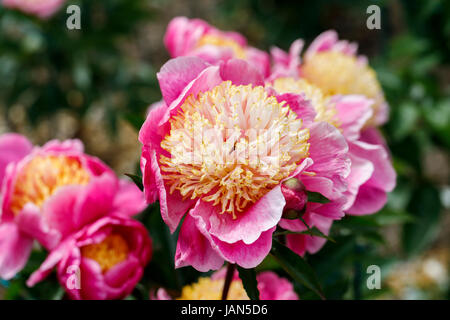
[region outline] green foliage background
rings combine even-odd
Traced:
[[[67,2],[80,5],[82,14],[82,30],[67,30],[65,8],[46,22],[0,7],[0,133],[14,131],[24,133],[37,144],[52,138],[81,138],[86,144],[88,152],[99,156],[116,169],[118,174],[125,174],[124,168],[137,168],[139,153],[136,133],[144,118],[147,107],[161,98],[155,74],[168,57],[161,41],[168,21],[178,15],[202,18],[222,29],[239,31],[249,39],[249,43],[262,49],[269,49],[272,44],[287,50],[292,41],[302,36],[308,43],[319,33],[330,28],[337,30],[342,38],[358,42],[361,53],[369,56],[371,64],[376,70],[391,107],[391,120],[382,130],[386,136],[398,175],[398,186],[390,196],[387,206],[379,214],[362,217],[347,217],[333,226],[331,236],[337,243],[330,242],[316,255],[308,256],[307,260],[316,272],[326,297],[338,299],[397,298],[449,298],[448,281],[435,287],[418,289],[411,295],[394,292],[388,283],[380,290],[366,290],[366,267],[373,264],[381,265],[383,277],[387,279],[396,266],[421,258],[437,249],[449,251],[449,226],[450,74],[450,2],[433,0],[374,1],[382,10],[382,30],[367,30],[366,25],[366,9],[373,1],[318,0],[314,1],[236,0],[230,1],[208,0],[193,1],[85,0]],[[191,268],[173,269],[175,238],[161,221],[157,205],[152,205],[139,218],[147,225],[154,240],[154,258],[130,299],[147,299],[150,291],[162,285],[177,293],[183,285],[195,280],[200,275]],[[54,277],[32,289],[26,288],[24,281],[32,270],[38,266],[45,256],[44,252],[35,252],[24,272],[15,279],[0,285],[0,297],[12,299],[61,299],[64,294]],[[286,276],[276,261],[269,257],[257,270],[273,269]],[[317,299],[316,295],[301,285],[295,284],[302,299]],[[105,131],[97,139],[91,134],[93,126]],[[101,110],[99,117],[93,110]]]

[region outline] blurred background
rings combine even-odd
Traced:
[[[331,235],[337,243],[329,243],[317,254],[307,258],[317,272],[327,297],[334,299],[449,299],[450,229],[450,2],[442,0],[347,1],[343,0],[289,1],[237,0],[231,1],[213,0],[180,1],[168,0],[87,0],[67,2],[57,14],[45,21],[0,6],[0,133],[17,132],[24,134],[36,144],[42,144],[51,139],[79,138],[84,142],[88,153],[98,156],[115,169],[118,174],[137,173],[140,150],[137,135],[149,105],[161,99],[155,74],[169,58],[162,41],[166,26],[173,17],[181,15],[205,20],[221,29],[242,32],[252,46],[268,50],[272,44],[287,50],[291,42],[301,37],[309,44],[319,33],[328,29],[337,29],[340,38],[358,42],[360,53],[368,56],[371,66],[376,69],[391,109],[391,121],[382,129],[390,147],[398,177],[397,188],[389,197],[388,205],[379,214],[362,217],[348,217],[334,224]],[[152,286],[164,286],[176,290],[198,277],[198,273],[186,268],[175,271],[166,267],[173,264],[174,243],[158,214],[140,217],[148,226],[155,242],[155,256],[146,273],[149,284],[137,288],[130,298],[146,298]],[[27,276],[43,259],[42,254],[34,254],[26,270],[13,281],[0,283],[0,298],[18,299],[61,298],[62,292],[52,279],[29,290],[23,283]],[[81,6],[81,30],[67,30],[65,9],[70,3]],[[366,284],[368,265],[380,265],[383,283],[380,290],[368,290]],[[366,8],[372,4],[381,6],[381,30],[368,30]],[[268,258],[258,269],[278,269],[276,263]],[[317,298],[298,285],[297,289],[302,299]],[[158,207],[152,205],[147,211],[157,211]]]

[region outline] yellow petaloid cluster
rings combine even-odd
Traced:
[[[336,116],[336,110],[333,104],[329,102],[329,97],[323,94],[322,90],[317,87],[318,86],[313,85],[304,79],[295,79],[291,77],[282,77],[274,80],[272,85],[275,90],[280,93],[294,93],[296,94],[303,93],[307,99],[311,101],[311,103],[315,110],[317,114],[315,120],[328,122],[336,127],[339,127],[339,122]]]
[[[163,177],[170,187],[170,193],[177,189],[183,197],[198,198],[220,205],[221,211],[231,213],[235,219],[237,213],[242,211],[250,204],[255,202],[291,173],[302,159],[308,156],[309,144],[309,131],[302,128],[302,122],[290,108],[267,94],[263,87],[237,86],[226,81],[211,90],[186,99],[179,113],[171,119],[171,131],[162,141],[161,146],[170,153],[170,157],[161,156],[160,160]]]
[[[302,69],[302,76],[307,80],[321,89],[324,94],[329,96],[337,94],[361,94],[375,101],[373,106],[375,115],[380,106],[385,103],[383,92],[377,79],[375,71],[366,64],[358,61],[357,57],[348,55],[335,51],[327,51],[313,54],[305,59]]]
[[[40,207],[46,199],[50,196],[60,187],[67,185],[84,185],[88,183],[90,179],[90,175],[83,167],[78,159],[65,156],[48,155],[44,156],[36,156],[29,161],[19,173],[16,179],[11,199],[11,209],[17,215],[27,203],[32,203]]]
[[[128,255],[129,250],[128,245],[126,241],[121,235],[117,234],[110,234],[102,241],[100,243],[87,245],[81,248],[81,254],[85,257],[93,260],[97,262],[100,266],[103,273],[107,272],[111,268],[121,262],[125,261]]]
[[[220,300],[222,296],[222,292],[224,284],[224,280],[213,280],[210,278],[200,278],[198,282],[187,286],[183,287],[181,296],[176,300]],[[229,300],[249,300],[241,280],[233,280],[230,285],[230,286],[227,298]]]

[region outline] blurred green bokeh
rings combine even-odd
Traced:
[[[397,187],[390,196],[386,208],[374,216],[346,218],[334,225],[331,234],[337,243],[329,243],[317,254],[307,258],[318,274],[328,298],[408,298],[449,299],[450,192],[450,2],[442,0],[365,1],[325,0],[308,1],[242,0],[227,1],[211,0],[188,1],[84,0],[67,2],[80,5],[82,14],[82,30],[67,30],[65,7],[51,19],[45,21],[0,7],[0,133],[11,131],[23,133],[38,144],[53,138],[81,138],[86,145],[88,152],[100,156],[120,174],[136,170],[139,157],[137,131],[150,104],[161,99],[155,73],[168,58],[162,42],[164,31],[171,18],[180,15],[202,18],[224,30],[235,30],[244,34],[252,45],[267,50],[273,45],[287,50],[291,42],[298,38],[304,38],[308,44],[319,33],[328,29],[336,29],[341,38],[358,42],[360,53],[367,55],[371,64],[376,70],[391,108],[391,120],[382,130],[390,147],[398,178]],[[166,270],[173,265],[173,240],[158,216],[157,208],[150,207],[151,217],[142,216],[155,239],[155,258],[146,273],[144,280],[130,298],[147,298],[149,290],[156,285],[179,291],[180,286],[194,280],[199,274],[187,267],[180,271]],[[37,252],[32,258],[26,271],[8,284],[4,298],[61,298],[62,294],[53,278],[33,289],[24,288],[24,278],[43,260],[43,255]],[[366,290],[366,267],[373,264],[381,265],[384,280],[382,290]],[[367,30],[366,25],[366,8],[372,4],[380,5],[382,18],[381,30]],[[436,270],[427,266],[427,261],[436,261],[443,266],[445,277]],[[297,289],[303,299],[315,298],[298,284]],[[259,268],[279,268],[274,261],[267,259]],[[401,273],[410,272],[402,284]]]

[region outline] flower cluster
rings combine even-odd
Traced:
[[[164,100],[151,107],[146,120],[140,131],[139,139],[143,146],[141,162],[145,195],[148,204],[159,199],[162,217],[173,233],[181,223],[175,258],[175,267],[192,266],[201,272],[220,269],[225,261],[249,268],[259,265],[271,250],[273,233],[277,228],[286,230],[285,244],[300,255],[317,252],[325,243],[326,238],[304,233],[314,227],[328,235],[332,223],[347,215],[373,214],[385,206],[386,194],[394,188],[396,178],[385,142],[377,128],[387,120],[388,108],[374,71],[369,67],[365,57],[357,56],[357,45],[339,39],[333,30],[320,34],[302,56],[303,40],[296,40],[288,52],[273,47],[270,55],[247,45],[245,38],[237,33],[221,31],[200,20],[177,17],[170,22],[163,42],[173,58],[165,64],[157,75]],[[312,194],[320,194],[326,201],[317,200]]]
[[[221,269],[210,277],[183,288],[179,299],[220,299],[225,281],[224,262],[247,268],[257,267],[270,252],[276,230],[279,240],[300,256],[316,253],[325,243],[333,222],[347,215],[363,215],[376,213],[383,207],[396,179],[387,147],[378,127],[388,120],[388,106],[374,72],[364,56],[358,56],[356,44],[339,39],[335,31],[328,31],[318,36],[302,55],[303,40],[295,40],[288,53],[274,47],[269,54],[248,45],[246,39],[238,33],[221,31],[200,20],[177,17],[170,22],[164,40],[172,59],[165,63],[157,75],[163,99],[152,105],[139,133],[139,140],[142,144],[141,166],[143,193],[131,182],[118,179],[114,172],[100,160],[85,153],[79,140],[51,141],[42,146],[33,146],[25,137],[15,134],[0,135],[0,279],[10,279],[23,269],[35,243],[49,252],[47,258],[28,280],[27,285],[32,286],[44,279],[55,269],[60,282],[70,299],[119,299],[129,295],[141,278],[152,253],[152,241],[144,225],[132,218],[148,205],[158,200],[162,218],[172,233],[179,229],[175,255],[175,268],[191,266],[201,272]],[[261,299],[298,299],[291,283],[267,270],[257,275],[257,285]],[[249,299],[237,273],[229,273],[229,299]],[[53,6],[32,10],[37,15],[49,15],[62,1],[49,1]],[[154,293],[154,299],[173,299],[165,289],[161,289]],[[20,1],[2,1],[12,6]]]
[[[113,299],[127,296],[141,278],[144,268],[151,256],[151,240],[145,227],[131,217],[145,208],[145,201],[139,189],[130,182],[119,180],[109,167],[98,159],[85,154],[81,142],[77,140],[51,141],[41,147],[35,147],[24,137],[14,134],[6,134],[0,137],[0,181],[1,185],[0,248],[0,278],[10,279],[25,266],[35,240],[50,253],[39,269],[32,274],[27,283],[30,287],[43,279],[57,266],[59,281],[72,299]]]

